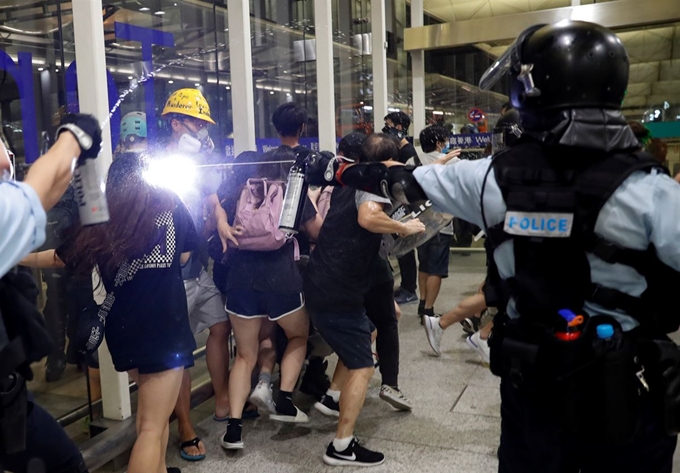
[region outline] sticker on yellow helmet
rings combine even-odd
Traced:
[[[212,124],[215,124],[210,115],[210,107],[202,93],[196,89],[185,88],[175,91],[168,99],[162,112],[162,116],[173,114],[181,114],[202,120]]]

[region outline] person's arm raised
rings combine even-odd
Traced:
[[[78,114],[66,115],[59,128],[57,140],[50,150],[32,165],[23,182],[34,189],[46,211],[52,208],[59,200],[66,190],[71,180],[76,159],[83,159],[96,158],[101,148],[101,128],[93,116]]]

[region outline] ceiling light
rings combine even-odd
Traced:
[[[148,7],[141,7],[139,10],[139,11],[144,12],[148,11],[151,9]]]
[[[56,67],[55,72],[58,73],[59,71],[58,67],[57,69]]]
[[[172,84],[175,82],[173,80],[169,80],[168,83],[168,84]]]
[[[433,111],[433,113],[432,111],[433,115],[442,115],[445,113],[442,111]]]
[[[133,76],[128,76],[128,80],[133,80]]]
[[[286,96],[289,97],[291,96],[291,93],[287,93]]]
[[[270,90],[270,95],[274,95],[275,92],[272,90],[271,92]]]
[[[165,15],[165,12],[163,11],[157,11],[153,14],[155,15],[162,16],[160,15]]]
[[[226,86],[226,90],[230,90],[232,88],[230,86]]]
[[[195,83],[195,87],[199,87],[202,85],[199,83]]]
[[[42,72],[43,70],[44,72],[44,68],[40,67],[39,66],[38,71]]]

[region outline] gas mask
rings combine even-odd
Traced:
[[[214,150],[214,145],[206,128],[202,128],[196,133],[186,133],[179,138],[178,145],[178,150],[183,153],[192,154],[196,154],[203,151],[209,153]]]
[[[383,133],[389,134],[396,137],[397,139],[402,140],[405,136],[405,132],[396,128],[397,127],[393,127],[386,125],[385,125],[382,130]]]

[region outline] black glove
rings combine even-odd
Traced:
[[[324,186],[328,185],[335,186],[341,185],[335,178],[337,170],[343,162],[341,157],[335,157],[331,152],[324,151],[320,153],[311,153],[304,159],[305,177],[309,185]]]
[[[80,145],[81,151],[80,159],[92,159],[97,157],[101,151],[102,139],[102,131],[98,121],[92,115],[82,114],[67,114],[61,121],[56,133],[57,140],[61,133],[67,130],[72,133]]]

